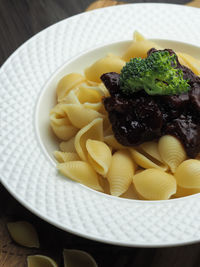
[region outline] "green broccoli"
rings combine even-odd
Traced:
[[[133,93],[143,89],[150,95],[171,95],[178,94],[189,91],[190,87],[187,80],[183,80],[183,73],[181,69],[177,68],[176,54],[170,55],[166,49],[161,51],[156,51],[149,55],[146,59],[136,58],[131,59],[122,69],[120,76],[120,87],[122,91],[126,94]]]

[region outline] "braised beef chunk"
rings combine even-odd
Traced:
[[[161,134],[160,130],[161,130],[163,120],[161,111],[156,103],[153,98],[147,95],[145,98],[143,94],[137,93],[137,97],[129,99],[118,95],[110,97],[104,99],[104,105],[109,114],[109,119],[111,123],[117,140],[122,144],[126,146],[130,146],[134,144],[141,144],[142,142],[151,140],[160,136]]]
[[[195,83],[194,82],[193,87],[190,91],[189,94],[190,102],[193,107],[194,110],[196,110],[196,112],[199,116],[200,119],[200,113],[199,115],[200,111],[200,83],[198,84],[199,83]]]
[[[111,123],[114,134],[119,143],[126,146],[135,146],[147,141],[150,141],[166,134],[170,134],[176,136],[182,143],[189,157],[195,157],[200,151],[200,77],[196,76],[191,70],[179,63],[177,58],[177,67],[183,69],[184,78],[188,80],[191,87],[189,92],[178,95],[166,96],[162,95],[152,96],[148,95],[144,90],[142,90],[129,96],[125,95],[120,91],[119,78],[119,74],[113,72],[102,74],[101,79],[109,91],[111,96],[103,99],[103,101],[105,108],[109,114],[109,119]],[[149,50],[148,55],[158,50],[154,49]],[[174,50],[166,49],[172,54]]]
[[[110,72],[110,73],[103,74],[101,77],[101,79],[106,87],[109,91],[110,95],[115,95],[118,91],[119,93],[119,74],[114,72]]]

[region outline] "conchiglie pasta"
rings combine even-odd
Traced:
[[[92,103],[86,102],[81,105],[85,108],[94,110],[99,112],[102,113],[103,106],[102,102],[94,103]]]
[[[187,158],[186,153],[182,145],[178,139],[170,135],[165,135],[160,138],[158,144],[159,154],[160,152],[161,157],[165,163],[169,166],[170,170],[174,173],[177,167]]]
[[[95,119],[98,118],[103,118],[103,115],[96,111],[92,109],[86,108],[82,105],[76,104],[69,104],[65,106],[65,112],[66,112],[71,123],[71,124],[77,128],[81,128],[85,126]]]
[[[59,163],[61,163],[71,161],[75,161],[80,160],[79,155],[78,157],[77,153],[72,152],[68,152],[54,151],[54,156]]]
[[[88,139],[86,143],[86,148],[88,152],[88,158],[89,162],[96,172],[104,176],[106,175],[110,166],[111,162],[112,155],[110,149],[104,142],[95,140]]]
[[[71,90],[63,99],[61,103],[74,104],[80,104],[79,100],[77,96],[77,92],[78,88]]]
[[[119,143],[116,139],[113,134],[112,135],[108,135],[104,137],[104,142],[106,143],[113,148],[117,150],[118,149],[123,149],[127,148],[125,147]]]
[[[180,63],[186,66],[192,70],[196,75],[200,75],[200,61],[193,57],[185,53],[179,52],[175,53],[178,55],[178,60],[179,58]]]
[[[160,155],[158,148],[158,143],[154,141],[150,141],[152,142],[146,142],[140,145],[140,148],[146,153],[152,157],[160,162],[164,162],[163,161]]]
[[[108,90],[103,83],[100,83],[98,86],[98,87],[101,91],[105,97],[111,96],[110,95],[110,94]]]
[[[126,62],[130,61],[131,58],[139,57],[142,58],[146,58],[147,56],[147,52],[152,48],[161,49],[157,44],[151,41],[147,40],[142,40],[140,41],[133,41],[131,45],[129,46],[127,50],[122,57],[122,59],[126,61]]]
[[[78,130],[76,127],[72,126],[68,117],[64,110],[64,108],[66,104],[60,103],[61,104],[57,104],[50,112],[50,123],[53,130],[55,134],[59,139],[63,140],[67,140],[69,139],[76,134]]]
[[[75,142],[74,142],[76,150],[79,156],[82,160],[87,161],[87,154],[86,143],[88,139],[96,140],[101,141],[103,140],[103,119],[99,118],[97,118],[80,130],[77,134],[75,138]]]
[[[195,194],[200,193],[200,188],[182,188],[184,187],[177,186],[177,191],[175,195],[172,196],[176,198],[183,197]]]
[[[102,96],[105,94],[97,87],[92,87],[85,85],[80,85],[77,91],[77,96],[79,100],[82,104],[86,102],[92,103],[96,103],[101,102]]]
[[[176,193],[176,187],[177,189],[176,181],[173,175],[167,173],[161,170],[155,169],[150,169],[152,168],[145,170],[133,176],[133,182],[135,186],[135,187],[140,196],[141,196],[145,199],[150,200],[165,200],[169,199],[172,195]]]
[[[137,31],[135,31],[133,35],[133,40],[136,42],[147,40],[142,34]]]
[[[189,188],[191,189],[192,188],[200,189],[200,162],[197,160],[193,159],[189,159],[181,163],[176,170],[175,175],[175,176],[177,183],[180,187]]]
[[[99,183],[98,176],[91,166],[87,162],[79,161],[69,161],[71,162],[59,163],[57,167],[62,174],[67,177],[75,181],[83,184],[95,190],[99,191],[103,191],[103,190]]]
[[[167,165],[155,158],[150,154],[149,154],[138,147],[137,149],[133,148],[131,148],[129,149],[132,156],[134,160],[137,164],[143,168],[147,169],[150,168],[154,168],[166,171],[168,169]],[[151,151],[150,152],[151,154]]]
[[[63,100],[69,92],[70,90],[74,88],[81,83],[85,81],[85,77],[82,75],[78,73],[70,73],[62,78],[59,82],[56,89],[57,97],[58,102],[64,101]]]
[[[115,152],[112,158],[109,170],[106,176],[109,182],[111,195],[118,196],[119,196],[126,192],[132,182],[133,177],[135,169],[135,166],[133,161],[130,156],[129,152],[125,150],[122,150]]]
[[[61,151],[66,152],[76,152],[75,145],[74,146],[75,137],[73,137],[67,141],[64,141],[60,143],[59,147]]]
[[[52,123],[51,124],[52,128],[55,134],[59,139],[63,140],[67,140],[69,139],[77,133],[77,129],[74,127],[70,125],[56,125]]]
[[[85,70],[85,75],[87,79],[95,82],[99,82],[100,84],[101,80],[100,79],[101,75],[107,72],[115,72],[120,73],[121,70],[125,64],[125,61],[120,58],[120,57],[113,55],[109,55],[104,58],[102,58],[97,61]]]

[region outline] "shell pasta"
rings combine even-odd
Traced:
[[[109,96],[109,92],[101,81],[100,76],[107,72],[114,72],[119,73],[128,60],[135,57],[146,58],[148,50],[152,48],[162,49],[159,45],[145,38],[139,33],[135,31],[131,45],[120,55],[109,54],[99,59],[83,70],[84,74],[74,73],[68,73],[58,82],[56,90],[57,100],[57,104],[50,110],[50,124],[53,132],[59,141],[59,147],[53,154],[57,162],[57,168],[61,174],[72,180],[80,183],[100,192],[108,193],[114,196],[120,197],[124,197],[128,196],[133,199],[150,200],[166,200],[170,198],[182,197],[200,192],[200,153],[193,159],[189,159],[183,146],[177,138],[170,135],[165,135],[152,141],[146,142],[137,146],[131,147],[125,146],[119,143],[114,135],[107,111],[105,110],[102,99]],[[185,53],[177,52],[180,63],[190,68],[195,74],[200,75],[200,61]]]

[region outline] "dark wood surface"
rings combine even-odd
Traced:
[[[18,203],[6,190],[1,184],[0,186],[0,267],[26,267],[26,255],[37,253],[48,255],[55,259],[58,263],[60,267],[63,266],[62,257],[62,248],[80,249],[88,252],[94,257],[97,262],[99,267],[139,267],[200,267],[200,243],[181,247],[157,248],[130,248],[108,245],[81,238],[62,231],[54,227],[43,221],[31,213]],[[0,0],[0,64],[1,66],[4,62],[13,51],[33,35],[50,25],[58,21],[83,11],[92,3],[92,0]],[[11,240],[7,232],[6,226],[6,222],[13,220],[26,220],[34,224],[39,234],[41,248],[37,250],[26,249],[15,244]],[[154,1],[153,2],[163,2],[184,4],[188,1],[183,0],[169,1]],[[150,2],[142,0],[134,2]],[[134,1],[128,0],[129,4]]]

